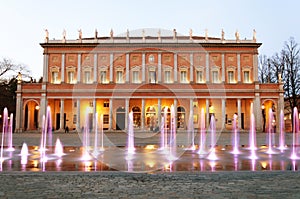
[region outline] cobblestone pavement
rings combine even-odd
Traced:
[[[106,171],[104,172],[0,172],[0,198],[264,198],[300,198],[300,172],[294,171],[257,171],[253,172],[249,171],[229,172],[176,172],[172,173],[168,172],[141,173],[111,172]],[[24,141],[29,145],[38,145],[40,139],[40,135],[36,133],[24,133],[20,134],[13,134],[14,138],[13,142],[15,146],[20,146]],[[81,141],[77,133],[66,134],[62,133],[54,133],[53,138],[59,137],[64,145],[77,146],[81,146]],[[110,133],[106,136],[115,144],[122,144],[127,136]],[[231,137],[230,133],[223,133],[218,140],[218,145],[223,145],[230,144]],[[265,143],[266,134],[257,134],[257,141],[260,145]],[[241,144],[247,144],[248,134],[241,134]],[[142,138],[137,138],[139,144],[147,143],[150,139]],[[150,136],[154,143],[158,136]],[[289,143],[291,135],[287,135],[287,143]]]
[[[92,172],[88,173],[80,172],[44,172],[26,173],[18,172],[0,173],[0,198],[100,198],[174,198],[234,198],[263,198],[261,199],[276,198],[280,199],[287,198],[300,198],[300,172],[221,172],[211,173],[201,172],[195,173],[187,172],[144,174],[146,173],[99,172]]]

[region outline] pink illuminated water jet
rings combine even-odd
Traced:
[[[280,112],[280,119],[279,134],[280,132],[279,139],[279,145],[278,149],[280,149],[282,151],[288,148],[286,147],[285,142],[285,138],[284,123],[284,113],[282,109]]]
[[[215,118],[212,114],[211,118],[210,125],[211,141],[211,144],[210,153],[207,157],[207,159],[212,160],[216,160],[219,158],[216,155],[215,151],[216,137],[216,131]]]
[[[274,131],[273,122],[274,117],[273,116],[273,112],[271,108],[269,110],[269,114],[268,129],[268,150],[265,152],[268,154],[275,154],[277,153],[273,150],[272,146],[273,146],[272,140],[272,136],[274,132],[272,131]]]
[[[65,155],[63,151],[63,146],[59,138],[57,138],[55,148],[55,155],[59,157],[63,157],[61,156]]]
[[[298,155],[297,157],[296,146],[298,141],[297,140],[298,138],[299,124],[298,111],[296,107],[293,110],[293,134],[292,143],[293,141],[292,146],[292,152],[290,158],[294,160],[297,159],[299,159]]]
[[[127,148],[127,153],[130,154],[134,154],[135,149],[134,142],[134,137],[133,122],[133,112],[130,112],[129,115],[128,130]]]
[[[199,134],[200,132],[199,139],[199,148],[197,152],[200,155],[207,154],[206,150],[205,149],[206,132],[205,123],[205,115],[203,107],[201,110],[200,119],[200,130]]]
[[[232,143],[233,149],[232,153],[235,154],[240,154],[241,152],[239,150],[239,142],[238,133],[237,120],[237,116],[238,115],[234,114],[233,121],[233,125],[232,129],[233,133]]]

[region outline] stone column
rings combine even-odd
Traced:
[[[223,52],[221,56],[221,60],[222,64],[221,62],[222,66],[222,81],[224,84],[225,80],[225,56]]]
[[[193,53],[190,53],[190,83],[193,83],[194,81],[194,69],[193,64],[194,66],[193,61]]]
[[[77,132],[81,132],[80,123],[80,99],[77,99],[76,102],[76,130]]]
[[[92,116],[93,120],[93,128],[90,128],[94,130],[95,130],[96,122],[98,121],[95,121],[95,115],[97,111],[97,101],[95,97],[93,100],[93,118]]]
[[[276,133],[279,133],[280,131],[280,117],[281,111],[284,111],[284,93],[280,93],[279,96],[279,98],[277,104],[278,104],[277,107],[276,114],[277,112],[276,117]],[[284,126],[283,129],[285,128]]]
[[[97,73],[98,75],[97,64],[98,66],[97,59],[98,61],[97,57],[97,54],[94,54],[94,66],[93,71],[94,69],[93,73],[94,72],[93,82],[96,83],[98,82],[98,76]]]
[[[158,127],[160,127],[161,121],[161,100],[162,99],[158,98],[158,112],[157,110],[158,114],[157,117],[158,123]]]
[[[237,70],[238,74],[238,82],[241,82],[241,64],[240,53],[238,53],[237,56],[237,68],[238,72]]]
[[[146,62],[145,57],[145,53],[142,53],[142,83],[145,83],[145,80],[146,70],[145,67],[146,69],[145,64]]]
[[[174,78],[173,76],[174,80],[174,83],[177,83],[177,75],[178,77],[177,70],[178,72],[177,65],[177,53],[174,53]]]
[[[210,82],[210,74],[209,59],[209,54],[210,53],[206,52],[206,60],[205,58],[206,64],[206,82]]]
[[[190,106],[189,104],[190,113],[189,111],[190,114],[188,118],[190,119],[193,120],[194,110],[193,103],[194,99],[190,99]],[[194,128],[194,122],[192,121],[191,124],[193,124],[191,128]],[[188,123],[189,125],[189,122]]]
[[[65,53],[62,53],[61,69],[61,83],[64,83],[65,81]]]
[[[125,82],[128,83],[129,83],[130,76],[129,63],[129,55],[130,54],[126,53],[126,67]]]
[[[77,105],[76,108],[76,130],[77,132],[81,132],[80,121],[80,99],[77,99],[76,104]]]
[[[109,65],[110,77],[109,75],[110,78],[109,79],[110,83],[113,83],[113,72],[114,74],[113,61],[114,61],[113,58],[114,60],[113,56],[114,58],[113,53],[111,53],[110,56],[110,67]]]
[[[112,123],[113,125],[113,100],[111,97],[109,100],[109,130],[112,130],[113,128]]]
[[[128,121],[129,113],[129,98],[126,98],[125,101],[125,130],[129,129],[128,128],[128,123],[129,119]]]
[[[238,111],[237,109],[238,113],[238,119],[237,117],[238,121],[238,128],[241,129],[241,99],[237,99],[237,107]]]
[[[258,131],[262,131],[262,112],[261,108],[260,95],[259,93],[255,93],[255,96],[253,106],[253,112],[255,119],[256,130]]]
[[[159,53],[158,56],[158,69],[157,73],[159,74],[157,74],[158,80],[157,78],[158,83],[161,83],[162,79],[162,66],[161,57],[161,53]]]
[[[222,106],[221,104],[222,108],[221,106],[222,111],[222,115],[221,124],[221,128],[224,129],[225,128],[225,124],[226,110],[226,99],[224,98],[223,97],[221,102]]]
[[[206,99],[206,127],[208,130],[209,125],[209,121],[210,123],[209,118],[209,99]]]
[[[178,103],[177,99],[174,99],[174,109],[175,121],[175,125],[177,128],[177,120],[178,118],[177,113],[177,109]]]
[[[142,103],[141,118],[141,126],[142,130],[145,130],[145,100],[146,99],[142,98]]]
[[[253,81],[256,82],[258,81],[258,56],[259,55],[255,54],[253,56]]]
[[[16,108],[16,121],[15,132],[22,132],[22,127],[23,129],[22,122],[23,109],[22,106],[23,106],[22,99],[22,94],[21,85],[22,87],[21,83],[17,85],[17,91]]]
[[[45,54],[42,56],[44,56],[43,63],[43,82],[48,82],[48,56],[49,58],[48,54],[43,53]]]
[[[77,75],[77,82],[80,83],[81,81],[81,54],[78,54],[78,60]]]
[[[64,131],[64,127],[65,129],[64,124],[64,99],[61,99],[60,102],[60,126],[59,131]]]

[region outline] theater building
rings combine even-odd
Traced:
[[[221,130],[230,130],[232,126],[232,119],[234,114],[238,115],[238,125],[240,129],[248,130],[250,125],[250,117],[252,110],[255,117],[256,129],[263,130],[263,123],[268,120],[270,107],[274,115],[274,126],[278,126],[279,111],[284,108],[282,83],[276,84],[259,84],[258,79],[258,48],[262,45],[256,41],[255,31],[252,39],[240,39],[238,31],[233,39],[225,39],[223,30],[220,37],[199,36],[191,34],[186,36],[177,34],[176,30],[170,31],[151,30],[146,29],[135,35],[130,31],[116,37],[112,30],[109,36],[98,36],[97,32],[91,38],[83,38],[81,30],[77,39],[67,39],[65,33],[60,40],[49,40],[47,31],[45,41],[40,44],[43,50],[43,81],[39,83],[26,83],[19,79],[17,94],[16,132],[42,129],[42,116],[46,113],[47,105],[51,110],[53,130],[63,131],[67,125],[70,130],[80,131],[87,121],[91,129],[95,121],[93,115],[97,113],[103,115],[103,121],[104,129],[111,131],[126,130],[128,125],[128,115],[132,110],[133,116],[134,129],[141,132],[158,131],[161,122],[161,118],[166,108],[169,122],[170,106],[174,106],[178,130],[185,130],[192,126],[199,128],[201,109],[205,114],[205,122],[208,127],[210,116],[215,115],[217,128]]]

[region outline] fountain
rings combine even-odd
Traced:
[[[299,124],[298,111],[296,107],[295,107],[293,111],[293,137],[292,141],[293,139],[292,148],[292,153],[290,158],[294,160],[299,159],[299,156],[298,158],[296,149],[298,141],[297,142],[298,138]]]
[[[187,134],[188,139],[187,143],[189,147],[186,149],[191,150],[195,150],[196,148],[194,140],[195,139],[194,130],[193,112],[191,110],[190,112],[190,116],[188,122],[188,128],[187,132],[188,136]]]
[[[277,152],[273,151],[272,146],[273,146],[272,139],[273,141],[272,136],[274,133],[273,120],[274,118],[272,109],[270,107],[269,111],[269,115],[268,128],[268,149],[266,153],[270,154],[274,154]]]
[[[281,152],[286,149],[287,149],[286,145],[285,144],[285,139],[284,124],[284,114],[283,110],[281,110],[280,115],[280,119],[279,134],[280,132],[279,139],[279,145],[278,149],[282,150],[281,151]]]
[[[4,161],[3,155],[4,145],[4,141],[5,133],[7,132],[8,126],[8,111],[6,107],[3,112],[3,123],[2,132],[1,147],[1,156],[0,158],[1,164],[2,166],[2,162]]]
[[[171,162],[172,161],[177,159],[176,154],[177,145],[176,138],[176,130],[175,113],[175,109],[173,105],[171,107],[171,120],[170,129],[169,146],[169,154],[168,158]]]
[[[215,119],[214,115],[211,116],[210,125],[210,129],[211,141],[210,145],[211,144],[210,152],[207,158],[207,159],[212,160],[216,160],[219,158],[216,155],[215,151],[216,139],[216,130]]]
[[[199,148],[197,153],[200,155],[207,154],[207,152],[205,150],[205,143],[206,137],[205,120],[205,115],[203,107],[201,110],[200,119],[200,130],[199,134],[200,132],[199,139]]]
[[[43,119],[40,150],[37,152],[38,146],[32,146],[28,147],[26,143],[23,143],[21,151],[16,145],[14,151],[3,150],[5,147],[6,134],[2,135],[1,156],[1,171],[17,170],[16,167],[24,171],[32,170],[47,171],[54,170],[58,171],[77,170],[86,171],[119,170],[133,172],[146,172],[158,170],[167,172],[180,171],[218,171],[224,169],[237,171],[242,170],[250,170],[254,171],[261,170],[297,170],[299,165],[297,144],[298,130],[298,112],[295,108],[293,117],[295,126],[293,129],[293,135],[291,147],[288,147],[284,144],[290,142],[289,137],[285,140],[283,129],[284,124],[282,111],[280,121],[283,125],[279,127],[279,146],[285,146],[279,155],[279,150],[275,150],[273,136],[276,135],[272,127],[273,117],[272,112],[269,112],[267,139],[268,144],[257,147],[254,114],[251,114],[250,123],[249,140],[245,139],[249,144],[249,148],[242,147],[239,142],[244,142],[245,140],[239,138],[247,135],[239,134],[239,129],[237,125],[237,115],[234,115],[233,120],[232,133],[228,135],[230,145],[222,146],[222,139],[219,147],[217,144],[216,131],[216,120],[214,116],[211,116],[210,125],[208,130],[208,134],[210,149],[206,143],[206,137],[205,116],[204,109],[201,109],[199,127],[199,138],[196,143],[197,150],[186,151],[184,143],[188,139],[188,143],[193,145],[193,136],[191,127],[189,122],[188,134],[176,132],[175,108],[173,105],[170,110],[171,112],[169,137],[167,134],[167,109],[165,109],[160,126],[161,132],[154,135],[151,140],[155,140],[155,143],[147,142],[145,146],[138,139],[134,141],[133,120],[133,112],[129,113],[128,122],[128,134],[125,139],[124,145],[115,146],[110,143],[104,143],[103,122],[103,115],[100,116],[100,122],[98,122],[98,114],[94,114],[94,127],[90,128],[87,114],[84,127],[82,134],[82,146],[71,146],[63,147],[62,143],[60,139],[56,139],[55,149],[53,153],[46,143],[49,143],[51,128],[50,108],[48,106],[46,115]],[[9,120],[3,119],[3,125],[6,133],[9,129]],[[95,139],[92,148],[90,145],[90,138],[94,136]],[[7,117],[7,109],[2,116]],[[3,161],[8,158],[10,161]],[[289,156],[292,160],[285,157]],[[9,147],[9,141],[6,146]],[[83,154],[79,154],[82,150]],[[16,158],[13,154],[17,154]]]
[[[55,146],[55,153],[54,153],[57,157],[61,158],[64,154],[65,155],[63,151],[63,147],[61,142],[59,138],[57,138]]]
[[[232,143],[233,149],[232,153],[236,155],[239,154],[240,154],[239,147],[238,149],[239,145],[239,141],[237,122],[237,116],[238,115],[234,114],[233,121],[233,125],[232,129],[233,133]]]
[[[135,149],[134,142],[134,137],[133,122],[133,112],[130,112],[129,115],[128,131],[127,149],[128,154],[134,154]]]

